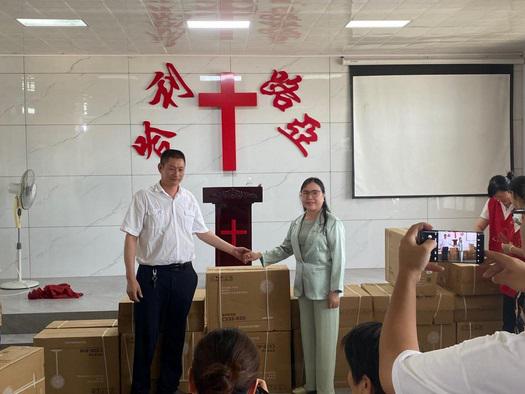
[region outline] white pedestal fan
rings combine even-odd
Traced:
[[[15,183],[9,184],[9,192],[15,194],[14,213],[18,236],[16,250],[17,248],[18,260],[17,268],[18,276],[18,280],[6,282],[0,284],[0,289],[25,289],[35,287],[39,284],[37,281],[27,280],[23,280],[22,275],[22,255],[21,232],[22,223],[21,222],[22,209],[29,210],[36,197],[36,192],[35,175],[32,169],[28,169],[22,174],[21,183],[13,184]]]

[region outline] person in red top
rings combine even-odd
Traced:
[[[520,226],[515,223],[513,215],[514,206],[512,202],[511,186],[512,172],[506,176],[496,175],[489,180],[488,191],[489,198],[485,205],[475,226],[477,231],[484,231],[488,225],[489,229],[489,250],[499,252],[505,252],[504,248],[509,249],[508,245],[513,245],[514,249],[521,248],[521,235]],[[503,330],[510,332],[515,332],[520,331],[517,324],[516,309],[516,300],[517,292],[506,286],[500,286],[500,290],[503,295]]]

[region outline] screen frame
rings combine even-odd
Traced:
[[[446,194],[386,195],[368,196],[356,195],[355,191],[356,173],[355,171],[356,167],[355,163],[356,159],[354,140],[355,136],[354,123],[354,96],[353,89],[354,85],[353,81],[354,77],[363,76],[415,75],[451,75],[494,74],[509,75],[509,121],[510,155],[510,171],[514,172],[514,140],[513,136],[514,130],[513,126],[514,66],[511,64],[442,64],[398,65],[353,65],[349,66],[349,85],[351,106],[350,111],[351,133],[352,167],[352,199],[403,198],[462,197],[477,197],[486,196],[486,194]]]

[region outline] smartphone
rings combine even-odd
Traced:
[[[438,246],[432,250],[430,261],[435,262],[468,263],[482,264],[484,260],[484,233],[471,231],[443,230],[424,230],[419,232],[418,237],[418,243],[422,243],[428,239],[436,240]]]
[[[521,208],[516,208],[518,209],[513,209],[513,214],[525,214],[525,209]]]

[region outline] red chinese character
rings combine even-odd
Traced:
[[[299,89],[299,84],[302,80],[301,76],[297,75],[292,79],[290,79],[286,71],[281,71],[273,70],[271,79],[263,84],[260,89],[260,93],[267,95],[275,95],[273,102],[273,106],[284,112],[285,110],[293,105],[293,101],[299,103],[302,101],[295,92]]]
[[[176,136],[176,133],[174,132],[163,130],[157,128],[151,127],[149,121],[144,121],[143,123],[145,127],[145,136],[138,136],[134,142],[132,146],[138,153],[139,155],[144,156],[147,154],[146,160],[150,157],[153,150],[160,158],[160,156],[164,150],[170,149],[170,145],[169,141],[164,140],[160,141],[162,137],[169,138]]]
[[[178,97],[185,98],[194,97],[194,94],[185,82],[174,66],[170,63],[165,63],[169,73],[166,75],[159,71],[155,72],[155,77],[146,89],[146,90],[150,89],[153,85],[157,85],[157,91],[153,99],[148,104],[154,105],[158,104],[162,97],[162,106],[166,109],[170,105],[177,107],[177,105],[172,98],[174,90],[179,90],[184,87],[185,93],[177,95]],[[167,81],[168,87],[165,84]]]
[[[321,127],[320,123],[316,120],[307,114],[304,115],[304,120],[301,122],[297,119],[287,124],[288,131],[286,131],[280,127],[277,128],[277,130],[291,140],[299,149],[306,158],[308,153],[301,143],[311,144],[309,143],[317,141],[317,135],[314,130]],[[301,131],[305,133],[301,135]],[[299,129],[302,128],[303,130]]]

